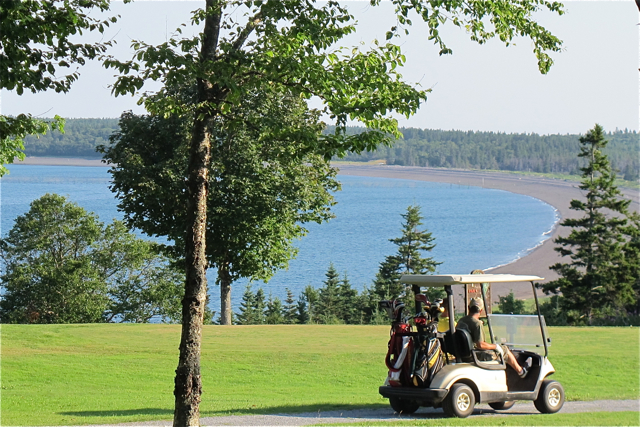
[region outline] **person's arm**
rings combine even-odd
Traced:
[[[482,350],[496,350],[497,346],[496,344],[491,344],[484,341],[479,341],[475,343],[477,349]]]

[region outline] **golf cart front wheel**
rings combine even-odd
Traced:
[[[454,384],[451,388],[445,399],[442,403],[442,407],[446,415],[450,417],[465,418],[469,416],[473,412],[475,404],[475,396],[473,390],[465,384]]]
[[[417,411],[420,406],[417,402],[403,399],[394,397],[389,397],[389,403],[393,410],[399,414],[403,414],[407,415],[412,414]]]
[[[515,401],[507,401],[503,402],[493,402],[489,403],[489,405],[492,409],[497,410],[507,410],[511,408],[515,405]]]
[[[542,382],[538,396],[534,403],[535,407],[542,413],[556,413],[561,409],[564,403],[565,396],[563,388],[559,382],[547,379]]]

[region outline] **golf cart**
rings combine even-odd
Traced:
[[[564,391],[561,384],[547,378],[556,371],[548,360],[549,340],[544,319],[540,312],[534,281],[544,280],[536,276],[500,274],[472,274],[466,275],[402,275],[401,282],[411,286],[415,298],[415,316],[403,316],[404,303],[398,300],[380,302],[380,307],[387,311],[392,322],[389,348],[386,358],[389,375],[378,391],[383,397],[388,398],[391,406],[398,413],[411,414],[421,407],[442,407],[447,416],[465,418],[472,413],[476,403],[487,403],[495,410],[506,410],[512,407],[516,400],[532,400],[540,413],[556,413],[564,404]],[[498,353],[489,359],[486,353],[495,353],[475,349],[468,330],[456,327],[454,320],[454,307],[453,284],[531,282],[538,315],[520,315],[502,314],[488,315],[485,322],[488,329],[487,342],[507,345],[521,366],[526,360],[530,366],[527,377],[523,378],[505,362],[504,357]],[[441,299],[430,303],[421,291],[425,287],[442,287],[447,294],[448,328],[447,332],[438,332],[438,320],[444,309]],[[480,286],[485,313],[488,313],[485,286]]]

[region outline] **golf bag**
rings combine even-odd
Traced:
[[[413,374],[413,384],[418,387],[428,387],[433,377],[444,365],[444,358],[440,340],[436,338],[425,338],[421,344],[419,349],[416,354],[415,368]]]

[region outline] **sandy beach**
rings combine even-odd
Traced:
[[[438,182],[502,190],[534,197],[547,203],[557,209],[560,219],[576,217],[576,212],[569,209],[570,200],[582,198],[582,193],[576,182],[500,172],[487,172],[416,167],[361,164],[341,164],[336,165],[341,174]],[[545,281],[554,280],[558,276],[548,267],[563,260],[554,250],[553,238],[569,233],[565,228],[556,226],[549,239],[526,256],[509,264],[486,271],[494,273],[529,274],[545,277]],[[97,166],[102,167],[109,166],[96,159],[27,157],[24,161],[14,163],[29,165]],[[512,288],[517,298],[531,297],[531,289],[525,284],[516,286],[495,284],[492,289],[493,301],[497,300],[498,295],[507,295]],[[640,210],[640,194],[637,190],[621,189],[625,197],[632,200],[631,208],[636,211]],[[478,266],[479,269],[487,266]]]
[[[560,219],[577,217],[576,212],[569,209],[570,200],[582,198],[582,193],[576,182],[499,172],[486,172],[399,166],[339,164],[340,174],[440,182],[502,190],[534,197],[551,205],[558,211]],[[553,239],[570,231],[556,225],[549,239],[526,256],[506,265],[485,271],[490,273],[531,274],[546,278],[544,282],[556,279],[558,275],[548,267],[563,260],[554,249]],[[505,296],[513,289],[515,296],[521,298],[532,298],[531,288],[526,284],[493,284],[492,289],[492,300],[497,301],[499,295]],[[639,194],[637,190],[622,189],[623,194],[632,201],[632,209],[639,211]]]

